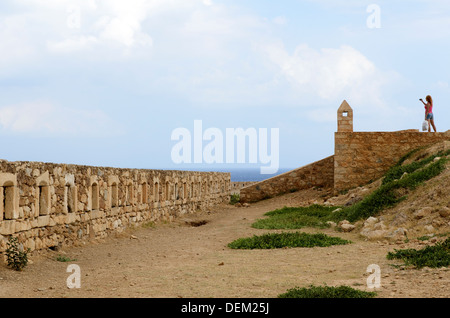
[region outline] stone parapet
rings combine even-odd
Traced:
[[[195,212],[223,202],[229,202],[231,186],[230,173],[163,170],[129,169],[31,162],[10,162],[2,160],[0,164],[0,253],[6,249],[7,238],[12,235],[17,236],[23,247],[35,250],[65,245],[75,245],[86,239],[106,237],[110,232],[122,232],[126,227],[152,221],[169,220],[181,215]]]

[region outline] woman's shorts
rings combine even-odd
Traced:
[[[428,113],[427,117],[425,118],[428,120],[434,120],[434,118],[433,113]]]

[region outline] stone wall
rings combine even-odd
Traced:
[[[119,232],[129,226],[160,220],[171,220],[177,216],[208,208],[222,202],[230,202],[230,173],[156,170],[126,169],[31,162],[10,162],[2,160],[0,164],[0,253],[6,249],[7,238],[12,235],[17,236],[23,247],[35,250],[65,245],[75,245],[84,240],[104,237],[113,232]]]
[[[245,187],[247,187],[257,182],[255,181],[247,181],[245,182],[231,182],[231,193],[234,194],[239,194],[241,189]]]
[[[334,172],[334,189],[335,193],[362,185],[379,178],[404,155],[414,149],[441,141],[450,140],[450,131],[438,133],[419,132],[418,130],[405,130],[407,131],[387,132],[335,132],[335,139]]]
[[[334,156],[331,156],[324,159],[276,176],[256,183],[250,186],[241,189],[240,194],[240,201],[245,203],[253,202],[285,193],[293,192],[299,190],[310,188],[315,186],[317,187],[332,188],[334,180]]]

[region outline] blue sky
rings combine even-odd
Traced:
[[[176,141],[171,140],[171,133],[181,126],[193,132],[194,120],[201,120],[204,128],[213,127],[225,132],[226,128],[279,128],[279,168],[299,167],[333,154],[337,107],[346,99],[354,110],[354,131],[390,131],[421,128],[424,111],[418,99],[430,94],[434,100],[435,123],[439,132],[450,128],[450,2],[442,0],[382,1],[300,0],[294,1],[238,0],[82,0],[4,0],[0,5],[0,158],[12,161],[37,161],[131,168],[208,170],[257,167],[262,164],[174,164],[170,152]],[[380,27],[370,28],[367,22],[375,12],[366,9],[374,3],[379,9]]]

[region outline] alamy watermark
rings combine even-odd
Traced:
[[[72,274],[68,276],[66,282],[66,286],[70,289],[77,288],[81,288],[81,270],[79,265],[75,264],[72,264],[67,267],[66,272],[71,273],[73,273]]]
[[[81,9],[79,6],[75,5],[70,5],[72,6],[68,6],[66,10],[68,15],[66,20],[66,24],[69,29],[80,29],[81,27]]]
[[[377,28],[381,28],[381,9],[379,5],[375,4],[370,4],[365,11],[371,14],[367,17],[366,23],[367,27],[371,29]]]
[[[371,273],[368,277],[366,281],[367,287],[371,289],[376,288],[380,288],[381,284],[381,270],[379,265],[375,264],[372,264],[367,267],[366,272]]]
[[[260,174],[273,174],[277,172],[279,168],[279,128],[270,128],[270,142],[267,128],[261,128],[257,129],[252,127],[244,130],[243,128],[226,128],[224,133],[220,128],[211,127],[203,131],[203,124],[202,120],[194,120],[193,134],[189,129],[182,127],[177,128],[172,131],[171,138],[172,141],[179,141],[172,147],[171,154],[171,158],[173,162],[177,164],[184,163],[204,163],[209,164],[238,163],[261,164],[266,165],[260,167]]]

